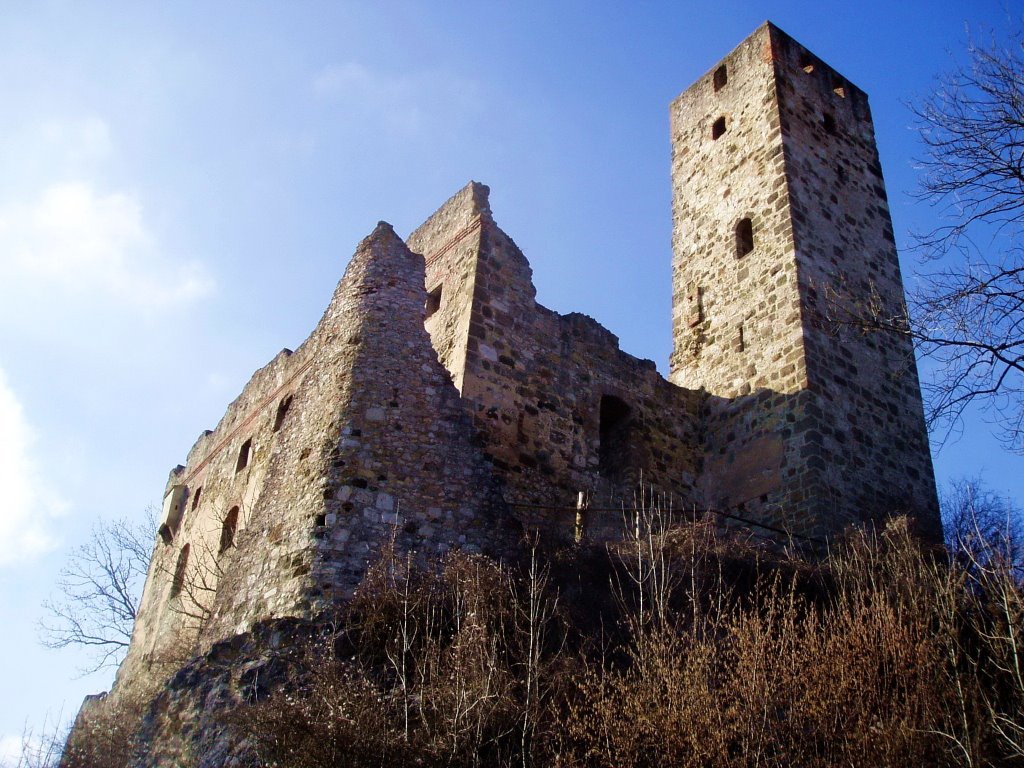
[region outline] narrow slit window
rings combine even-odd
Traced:
[[[744,218],[738,222],[735,229],[736,247],[736,252],[737,258],[741,258],[751,252],[754,248],[754,241],[752,223],[751,218]]]
[[[692,328],[701,324],[704,320],[703,307],[703,288],[692,284],[687,294],[688,314],[688,325]]]
[[[726,66],[723,64],[716,69],[713,76],[713,83],[714,91],[717,92],[727,84],[728,80],[728,74]]]
[[[442,285],[439,285],[428,293],[425,308],[426,318],[428,318],[435,314],[441,307],[442,291]]]
[[[736,328],[735,347],[736,350],[741,352],[745,350],[745,337],[744,326],[741,322]]]
[[[823,126],[826,132],[834,135],[836,132],[836,125],[835,118],[830,114],[826,113],[823,115],[822,122]]]
[[[715,120],[712,126],[712,139],[716,140],[722,136],[726,131],[726,119],[724,115]]]
[[[201,487],[197,487],[194,495],[192,501],[191,510],[194,511],[198,508],[200,500],[202,488]]]
[[[236,474],[247,467],[249,462],[252,444],[252,438],[249,438],[244,442],[240,448],[236,465]]]
[[[190,545],[185,543],[180,552],[176,564],[172,579],[170,594],[170,598],[174,598],[181,594],[184,587],[186,572],[188,564]]]
[[[222,524],[219,551],[221,553],[234,546],[236,532],[238,523],[239,507],[235,506],[229,511]]]
[[[274,432],[279,431],[283,424],[285,418],[290,407],[293,397],[292,395],[288,395],[280,401],[276,414],[273,429]]]

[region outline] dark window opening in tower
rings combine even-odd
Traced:
[[[192,501],[191,510],[195,511],[198,507],[200,500],[202,488],[197,487]]]
[[[631,429],[631,409],[624,401],[614,395],[603,395],[600,404],[599,457],[599,474],[603,477],[613,478],[620,476],[630,466],[630,453],[629,440]]]
[[[836,134],[836,123],[834,118],[831,114],[825,113],[822,119],[822,123],[824,128],[827,133],[832,134]]]
[[[712,128],[712,139],[716,140],[726,132],[726,118],[723,116],[714,121]]]
[[[238,522],[239,507],[236,506],[231,508],[224,520],[222,526],[219,549],[219,553],[222,553],[233,546]]]
[[[442,290],[442,285],[438,285],[436,288],[429,292],[425,306],[426,319],[435,314],[440,308],[441,304]]]
[[[726,65],[723,64],[716,69],[713,76],[713,83],[714,91],[717,92],[728,83],[728,75]]]
[[[179,554],[173,575],[170,593],[170,598],[176,597],[183,591],[188,562],[190,546],[189,544],[185,544]]]
[[[246,468],[249,462],[252,443],[252,438],[248,438],[242,445],[239,451],[236,467],[236,473],[241,471]]]
[[[279,431],[283,423],[291,404],[294,395],[288,395],[280,401],[276,414],[273,429],[274,432]]]
[[[753,235],[752,222],[750,218],[743,218],[737,224],[735,230],[737,258],[741,258],[752,251],[754,248],[754,240]]]

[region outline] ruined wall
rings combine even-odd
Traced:
[[[281,616],[311,617],[350,593],[384,545],[393,542],[399,552],[414,552],[420,559],[435,558],[452,547],[514,557],[520,532],[505,509],[500,490],[449,375],[438,360],[424,326],[424,263],[383,223],[360,245],[317,328],[294,354],[286,350],[254,375],[214,430],[202,433],[183,466],[172,471],[165,498],[167,515],[156,544],[129,653],[119,673],[119,690],[167,676],[197,649],[246,630],[258,621]]]
[[[317,327],[294,353],[285,350],[254,375],[214,429],[203,433],[168,482],[162,519],[132,641],[111,696],[90,706],[103,708],[127,692],[148,699],[196,652],[210,649],[230,674],[234,640],[262,623],[293,616],[297,628],[348,598],[372,562],[387,546],[429,564],[454,547],[515,559],[525,533],[541,532],[546,543],[616,538],[641,486],[684,513],[724,510],[800,535],[824,537],[867,515],[912,512],[926,536],[942,535],[911,344],[898,335],[862,332],[868,300],[887,317],[903,312],[902,284],[866,95],[773,26],[766,23],[672,104],[673,266],[673,338],[670,381],[660,377],[653,363],[622,352],[614,335],[586,315],[556,313],[538,304],[529,262],[491,215],[487,187],[472,182],[450,199],[404,242],[383,222],[360,244]],[[148,726],[161,732],[169,765],[184,746],[177,732],[182,719],[203,720],[202,683],[183,675]],[[577,515],[578,493],[589,494],[589,510]]]
[[[425,285],[428,296],[425,306],[425,325],[440,361],[450,373],[457,390],[463,390],[463,378],[476,280],[482,217],[490,217],[487,198],[488,190],[484,185],[470,183],[427,219],[408,239],[409,248],[425,257]]]
[[[558,539],[573,536],[577,493],[588,491],[595,512],[588,515],[589,534],[606,537],[621,532],[621,504],[631,505],[640,482],[672,495],[682,508],[691,505],[700,460],[697,435],[700,395],[675,388],[657,373],[654,363],[621,352],[617,338],[591,318],[575,313],[563,316],[538,304],[528,261],[512,240],[495,223],[488,204],[488,188],[473,182],[450,200],[408,239],[411,247],[426,255],[428,292],[441,287],[441,305],[427,322],[436,349],[460,386],[465,406],[472,414],[497,475],[502,478],[506,497],[526,527],[541,529]]]
[[[887,307],[902,306],[902,286],[882,184],[865,96],[818,62],[808,63],[804,50],[771,24],[765,24],[673,103],[673,350],[670,379],[680,386],[705,388],[709,394],[705,415],[707,442],[701,489],[707,505],[736,511],[784,529],[816,536],[830,535],[865,515],[915,511],[936,531],[935,492],[911,350],[897,339],[860,337],[830,321],[823,297],[852,289],[865,298],[869,280],[884,296]],[[881,427],[888,448],[873,449],[866,430]],[[910,466],[914,482],[906,487],[890,469]]]
[[[118,690],[170,673],[191,654],[201,629],[209,623],[222,576],[232,570],[240,544],[246,543],[243,557],[262,562],[270,558],[254,556],[247,529],[265,486],[276,479],[278,472],[267,472],[276,461],[271,458],[288,448],[288,418],[292,394],[309,369],[311,361],[308,348],[294,355],[286,349],[253,376],[237,399],[231,403],[215,430],[203,432],[189,453],[187,463],[172,470],[165,493],[165,513],[155,545],[129,652],[118,673]],[[175,516],[168,520],[169,505],[176,497],[181,505]]]
[[[507,515],[499,482],[494,478],[449,373],[440,363],[424,327],[424,262],[383,222],[354,255],[325,319],[328,324],[337,316],[339,326],[359,320],[348,332],[355,355],[336,410],[338,437],[328,452],[324,513],[314,521],[317,552],[314,568],[314,596],[324,610],[349,595],[383,545],[393,541],[398,553],[414,552],[423,563],[436,563],[451,547],[498,557],[514,555],[520,532]]]

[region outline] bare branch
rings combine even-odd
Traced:
[[[128,646],[138,609],[142,585],[148,568],[155,529],[155,512],[149,508],[143,521],[117,520],[95,524],[88,540],[72,551],[57,580],[58,594],[43,603],[45,615],[37,625],[41,642],[52,649],[76,646],[90,649],[92,662],[81,671],[85,674],[119,663]]]

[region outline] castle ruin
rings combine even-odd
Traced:
[[[204,432],[168,480],[160,528],[132,642],[116,686],[147,677],[153,661],[184,645],[201,650],[274,617],[314,617],[348,596],[385,543],[426,562],[453,548],[511,557],[527,532],[554,543],[614,537],[640,486],[671,500],[674,509],[789,541],[821,541],[876,516],[910,514],[928,538],[941,535],[935,486],[911,342],[893,331],[868,333],[842,318],[870,305],[891,317],[904,313],[902,282],[867,97],[861,90],[768,22],[671,103],[673,232],[673,349],[668,380],[654,366],[619,349],[617,337],[586,315],[557,313],[537,304],[528,260],[491,215],[487,187],[473,181],[457,193],[404,241],[383,221],[358,247],[318,326],[294,352],[285,349],[253,376],[214,430]]]

